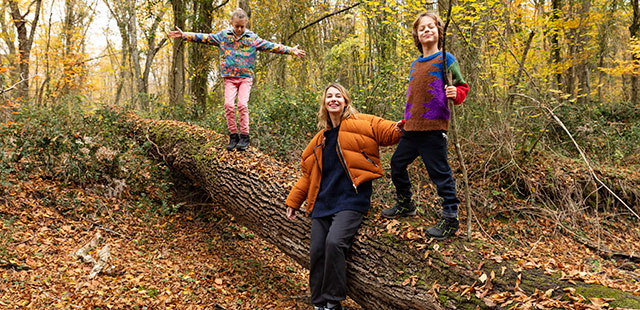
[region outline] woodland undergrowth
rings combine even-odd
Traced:
[[[283,255],[271,255],[277,250],[207,201],[206,196],[184,184],[162,162],[148,159],[152,142],[138,144],[129,133],[124,114],[113,109],[79,102],[46,107],[22,107],[17,114],[5,114],[0,133],[3,142],[0,151],[0,215],[2,219],[0,238],[0,269],[4,290],[14,294],[3,294],[2,305],[81,307],[85,305],[137,305],[139,309],[161,305],[206,305],[220,309],[252,309],[263,306],[297,309],[306,303],[306,272]],[[589,281],[640,295],[640,272],[632,259],[640,245],[640,230],[633,214],[597,185],[574,149],[558,147],[567,143],[553,123],[539,136],[528,136],[496,121],[494,126],[462,128],[460,138],[470,174],[474,238],[493,245],[531,267],[553,263],[573,280]],[[264,103],[252,110],[253,145],[281,160],[296,163],[301,150],[315,130],[315,123],[301,121],[315,118],[316,98],[309,93],[277,97],[280,105]],[[590,158],[596,174],[634,210],[638,210],[638,192],[637,156],[625,153],[637,146],[630,144],[637,129],[632,121],[607,125],[602,120],[600,131],[605,133],[623,125],[628,132],[605,143],[621,145],[621,156],[597,153],[597,143],[585,133],[573,131]],[[393,188],[389,176],[375,183],[371,220],[393,230],[402,240],[415,240],[437,218],[439,201],[421,163],[417,161],[410,166],[419,216],[404,223],[383,223],[378,214],[380,210],[393,204]],[[92,280],[86,279],[90,267],[71,255],[97,231],[101,231],[112,248],[115,273]],[[222,133],[220,116],[214,113],[203,119],[182,118]],[[382,150],[382,162],[387,175],[393,147]],[[461,179],[456,157],[449,156],[458,183]],[[471,111],[463,111],[462,116],[472,123]],[[564,121],[572,113],[558,111]],[[290,108],[291,101],[297,102],[299,109]],[[48,270],[61,270],[54,278]],[[466,210],[461,208],[461,218],[467,217]],[[145,113],[159,118],[160,113]],[[532,141],[520,147],[523,140]]]

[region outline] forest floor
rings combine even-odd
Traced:
[[[141,145],[131,137],[119,116],[105,109],[88,114],[63,109],[52,112],[24,110],[16,120],[0,127],[0,247],[0,309],[309,309],[308,272],[269,243],[238,223],[220,207],[207,203],[207,195],[171,175],[167,167],[147,156],[150,145]],[[612,210],[594,214],[586,211],[572,212],[547,209],[515,197],[506,191],[493,194],[491,207],[478,208],[472,223],[473,238],[492,249],[483,254],[487,262],[512,260],[519,269],[535,268],[559,275],[568,284],[572,282],[594,283],[618,290],[593,292],[562,288],[525,294],[515,288],[510,292],[482,291],[494,275],[478,274],[477,286],[467,287],[452,285],[438,289],[454,291],[466,298],[480,298],[488,305],[521,309],[579,309],[640,308],[640,229],[637,219],[624,212]],[[455,251],[454,243],[463,243],[466,236],[466,211],[461,209],[461,228],[454,240],[437,243],[424,236],[424,229],[435,222],[438,204],[434,189],[426,183],[416,182],[416,195],[419,205],[418,216],[400,220],[381,219],[378,212],[390,203],[390,185],[380,181],[373,197],[373,207],[365,228],[359,233],[366,234],[370,228],[394,234],[400,239],[416,246],[430,245],[427,249],[449,253]],[[107,244],[110,251],[109,267],[94,277],[90,277],[93,266],[74,254],[92,240],[98,232],[102,237],[97,247],[88,253],[93,259]],[[607,247],[610,251],[632,255],[635,259],[608,257],[592,249]],[[353,301],[347,300],[348,309],[360,309]],[[416,285],[410,278],[402,285]],[[420,171],[412,170],[412,175],[421,175]],[[415,164],[411,169],[425,169]],[[585,247],[584,239],[593,243]],[[478,192],[492,192],[485,188]]]
[[[75,308],[124,309],[308,309],[307,272],[267,242],[238,224],[221,209],[202,201],[202,195],[196,190],[177,187],[175,197],[180,209],[171,215],[163,216],[135,206],[132,199],[104,197],[84,188],[66,185],[58,181],[35,177],[26,181],[13,180],[12,186],[1,188],[7,194],[0,198],[0,308],[13,309]],[[542,221],[534,224],[524,219],[506,224],[496,220],[485,226],[483,232],[474,232],[474,238],[499,246],[503,254],[487,258],[494,260],[515,259],[522,268],[552,268],[561,271],[566,281],[585,281],[623,290],[636,297],[637,303],[626,304],[625,308],[636,308],[640,303],[640,271],[637,264],[626,260],[604,259],[560,231],[553,231],[554,225]],[[94,237],[98,231],[103,237],[99,247],[88,254],[97,258],[95,253],[105,245],[109,245],[111,253],[110,263],[115,269],[91,279],[89,275],[93,264],[83,262],[74,253]],[[608,223],[607,229],[614,230],[618,243],[606,242],[611,247],[622,246],[631,251],[640,249],[640,228],[617,223]],[[607,309],[616,299],[584,297],[580,292],[566,291],[565,306],[577,309]],[[387,221],[372,213],[372,222],[383,226],[401,228],[394,230],[401,238],[412,239],[407,234],[420,233],[416,226],[429,224],[432,220],[417,217],[408,221]],[[509,305],[544,305],[541,298],[544,293],[526,297],[493,291],[493,300]],[[348,309],[360,309],[354,302],[347,301]],[[465,238],[464,224],[456,238]]]

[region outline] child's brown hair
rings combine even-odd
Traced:
[[[422,54],[423,50],[422,45],[418,37],[418,28],[420,21],[423,17],[429,17],[436,21],[436,26],[438,30],[438,49],[441,49],[443,44],[443,37],[444,23],[440,17],[436,14],[431,12],[423,12],[418,15],[413,24],[412,33],[414,44]]]
[[[249,19],[247,14],[244,10],[240,8],[236,8],[231,14],[231,19],[233,20],[234,18],[241,19]]]

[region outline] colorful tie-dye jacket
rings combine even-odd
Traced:
[[[426,57],[419,57],[412,62],[409,78],[407,94],[407,99],[404,117],[406,121],[404,128],[407,131],[413,131],[448,130],[450,116],[450,112],[444,86],[444,81],[442,73],[442,52],[441,51]],[[457,96],[454,100],[454,104],[461,104],[466,97],[469,90],[469,87],[462,77],[460,70],[459,64],[453,55],[447,53],[447,61],[448,69],[452,75],[452,83],[457,89]]]
[[[207,44],[214,45],[219,47],[220,57],[221,73],[222,77],[237,77],[252,78],[254,72],[256,56],[256,51],[266,51],[281,54],[292,54],[293,48],[268,41],[261,38],[253,32],[246,30],[241,36],[237,36],[232,29],[226,29],[215,34],[185,32],[183,38],[188,41]]]

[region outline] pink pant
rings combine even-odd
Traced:
[[[224,104],[225,110],[225,114],[227,121],[227,126],[230,134],[234,134],[238,132],[236,123],[235,112],[235,98],[238,97],[238,109],[240,120],[240,133],[249,135],[249,118],[248,103],[252,82],[252,78],[230,77],[224,77],[224,88],[225,100]]]

